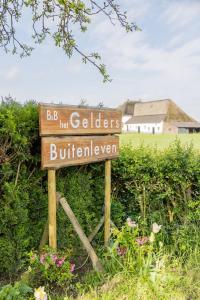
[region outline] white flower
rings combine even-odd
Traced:
[[[153,223],[152,225],[152,229],[153,233],[158,233],[161,229],[162,225],[158,225],[157,223]]]
[[[137,227],[137,223],[135,221],[131,221],[133,220],[129,217],[127,219],[127,225],[132,228]]]
[[[48,299],[47,296],[46,292],[44,291],[44,287],[40,287],[36,289],[35,288],[34,297],[35,295],[35,300],[47,300]]]
[[[153,232],[151,232],[149,239],[150,243],[153,243],[155,239],[155,236]]]

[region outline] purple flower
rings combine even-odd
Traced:
[[[57,261],[56,262],[57,267],[61,267],[63,264],[65,260],[65,257],[64,257],[60,259],[55,260]]]
[[[48,254],[42,254],[40,257],[40,263],[43,264],[44,264],[45,259],[47,255]]]
[[[149,241],[149,237],[143,236],[145,237],[140,237],[136,238],[136,241],[139,246],[141,246],[145,244]]]
[[[126,247],[118,246],[117,248],[117,252],[119,256],[124,256],[127,252],[127,248]]]
[[[73,273],[75,269],[75,265],[76,264],[72,263],[70,265],[70,272]]]
[[[54,262],[56,263],[57,259],[58,259],[57,255],[52,255],[51,257]]]

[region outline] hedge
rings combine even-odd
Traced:
[[[38,247],[47,218],[47,172],[40,169],[40,138],[38,132],[38,114],[37,103],[31,102],[22,105],[9,98],[2,101],[0,105],[0,218],[0,276],[10,276],[23,269],[26,262],[27,252]],[[163,225],[164,238],[169,244],[178,243],[175,232],[178,227],[177,235],[188,235],[185,225],[190,224],[190,234],[194,224],[199,226],[200,208],[200,154],[195,152],[191,147],[186,148],[182,146],[177,142],[164,152],[142,147],[135,149],[128,146],[122,147],[120,157],[112,163],[112,218],[116,225],[120,226],[129,215],[143,224],[144,228],[155,221]],[[65,195],[84,229],[87,234],[91,232],[103,214],[104,190],[104,163],[99,163],[76,167],[63,168],[57,171],[57,189]],[[58,212],[58,247],[63,248],[79,249],[80,244],[64,212],[59,207]],[[193,240],[192,235],[185,247],[191,247]],[[97,242],[101,243],[101,233],[97,237]],[[173,229],[174,235],[170,234]]]

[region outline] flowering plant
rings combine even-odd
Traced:
[[[46,292],[44,291],[44,287],[40,287],[36,289],[35,290],[34,292],[35,300],[47,300],[48,298]]]
[[[151,270],[156,263],[155,246],[154,242],[156,238],[156,234],[161,230],[161,226],[156,223],[152,223],[152,228],[150,234],[147,236],[141,234],[142,232],[140,229],[138,224],[129,217],[126,222],[125,226],[123,226],[121,230],[115,228],[112,233],[114,239],[114,243],[110,249],[110,253],[119,267],[127,271],[144,273],[151,272]]]
[[[66,253],[58,252],[49,248],[45,248],[42,252],[43,253],[32,252],[29,254],[30,260],[30,266],[29,271],[36,281],[40,281],[37,283],[43,283],[47,284],[50,283],[54,283],[59,286],[62,287],[66,284],[66,282],[72,279],[74,270],[75,268],[75,264],[69,262]]]

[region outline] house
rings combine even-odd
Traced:
[[[122,111],[123,117],[122,121],[123,123],[123,131],[126,132],[151,133],[153,134],[164,133],[172,133],[176,134],[181,133],[187,133],[200,132],[200,123],[195,120],[188,115],[170,99],[163,99],[165,100],[150,101],[146,102],[138,101],[128,101],[119,107],[117,108]]]
[[[133,101],[127,100],[127,101],[123,103],[123,104],[118,107],[118,108],[122,113],[122,122],[123,126],[122,129],[123,131],[127,131],[127,127],[126,122],[133,117],[134,113],[135,104],[141,102],[139,101]]]

